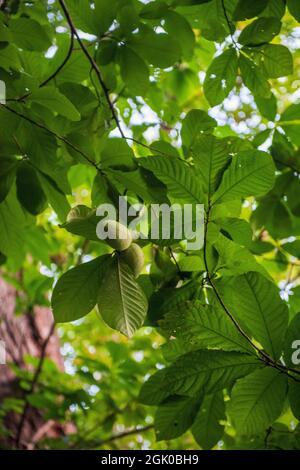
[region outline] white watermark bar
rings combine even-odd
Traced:
[[[0,80],[0,104],[6,104],[6,86],[4,81]]]
[[[96,213],[101,219],[97,225],[96,232],[99,239],[104,240],[108,238],[121,238],[122,234],[118,233],[108,233],[106,224],[110,221],[117,221],[117,217],[120,223],[127,227],[132,233],[134,239],[165,240],[186,240],[186,246],[188,250],[199,250],[203,247],[204,239],[204,204],[151,204],[148,206],[141,204],[128,205],[125,197],[119,197],[118,218],[117,211],[114,205],[106,203],[98,206]],[[123,236],[126,237],[126,231]]]
[[[0,365],[2,365],[6,364],[6,351],[5,342],[1,340],[0,341]]]

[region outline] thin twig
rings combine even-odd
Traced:
[[[142,433],[154,428],[153,424],[140,428],[135,428],[131,430],[128,430],[118,434],[113,435],[103,440],[92,442],[90,443],[88,447],[86,446],[85,445],[85,449],[90,448],[97,448],[109,443],[110,443],[116,440],[133,435]]]
[[[18,116],[27,121],[35,126],[40,128],[44,130],[63,142],[68,146],[78,153],[99,171],[101,172],[101,170],[94,161],[81,150],[64,137],[58,134],[44,125],[37,122],[25,115],[4,104],[0,103],[1,106],[8,111]]]
[[[81,39],[77,31],[70,14],[65,4],[64,0],[59,0],[59,4],[60,4],[65,16],[70,28],[71,32],[76,38],[83,52],[87,58],[96,74],[98,79],[101,86],[107,102],[112,114],[112,116],[120,133],[123,138],[125,137],[124,133],[122,129],[114,106],[110,99],[109,90],[106,85],[104,81],[99,68],[97,64],[93,58],[90,54],[87,48]]]

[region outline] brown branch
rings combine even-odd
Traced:
[[[26,420],[29,404],[27,396],[32,393],[33,393],[38,382],[44,363],[46,356],[46,350],[49,342],[54,332],[55,326],[54,321],[51,326],[48,334],[44,341],[41,349],[40,358],[35,372],[32,379],[30,387],[28,391],[26,391],[26,396],[24,405],[17,431],[16,438],[16,447],[19,447],[23,429]]]
[[[56,70],[46,79],[39,85],[39,88],[41,88],[48,84],[48,83],[56,77],[66,64],[70,58],[72,54],[73,50],[74,40],[74,36],[72,32],[71,31],[71,36],[69,49],[68,49],[66,57]]]
[[[207,233],[210,214],[211,207],[209,202],[208,208],[206,213],[206,217],[204,229],[204,244],[203,248],[204,252],[204,264],[205,266],[207,279],[209,284],[212,288],[215,295],[219,303],[226,314],[234,325],[238,331],[251,346],[259,355],[259,359],[267,365],[272,367],[287,375],[295,381],[300,382],[300,380],[293,376],[288,373],[291,372],[300,375],[300,373],[297,369],[289,368],[284,365],[278,363],[271,358],[267,353],[256,346],[256,345],[248,335],[239,324],[238,322],[229,310],[225,304],[216,287],[212,279],[208,265],[206,249],[207,249]]]
[[[128,430],[118,434],[113,435],[103,440],[91,442],[88,446],[89,447],[85,446],[85,449],[90,448],[97,448],[106,444],[108,444],[116,440],[133,435],[142,433],[154,428],[154,424],[150,424],[152,425],[149,425],[139,429],[135,428],[131,430]]]
[[[99,171],[101,172],[102,171],[93,160],[77,147],[64,137],[58,134],[44,125],[37,122],[25,115],[4,104],[0,103],[1,106],[8,111],[16,115],[37,127],[38,127],[44,130],[50,134],[54,136],[59,140],[60,140],[79,154]]]
[[[121,135],[124,139],[125,136],[122,129],[115,109],[113,104],[110,99],[109,90],[106,85],[104,81],[99,68],[97,64],[93,58],[90,54],[87,48],[81,39],[77,31],[70,14],[65,4],[64,0],[59,0],[59,3],[63,11],[70,28],[71,32],[76,38],[83,52],[90,63],[97,76],[98,79],[101,86],[107,102],[112,114],[112,116]]]

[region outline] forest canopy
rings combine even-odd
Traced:
[[[300,449],[300,91],[300,2],[296,0],[1,0],[0,5],[0,265],[0,339],[11,346],[6,350],[7,364],[0,364],[0,448],[72,449]],[[139,238],[130,225],[135,215],[162,205],[181,208],[191,206],[191,226],[202,220],[202,241],[197,249],[188,244],[186,231],[177,237],[160,232]],[[107,234],[116,229],[117,239],[99,239],[99,207],[113,207],[119,220],[121,201],[129,215],[128,224],[106,223]],[[16,331],[25,324],[22,338],[35,343],[22,352]],[[171,229],[179,223],[173,211],[170,216]],[[41,320],[41,338],[34,337]]]

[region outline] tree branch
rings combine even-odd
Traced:
[[[63,11],[70,28],[71,32],[76,38],[83,52],[87,58],[90,63],[92,68],[95,72],[101,86],[107,102],[112,114],[112,116],[121,135],[124,139],[125,136],[120,124],[118,116],[113,104],[110,99],[109,90],[106,85],[103,79],[99,68],[97,64],[93,58],[90,54],[87,48],[81,39],[77,31],[70,14],[65,4],[64,0],[59,0],[59,3]]]

